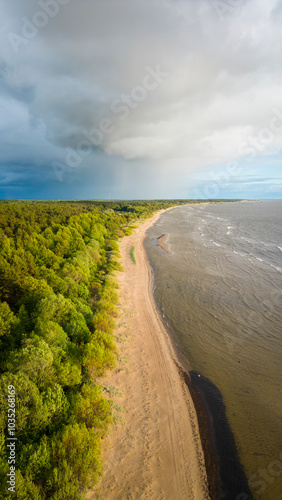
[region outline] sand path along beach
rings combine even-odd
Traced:
[[[180,374],[170,339],[162,323],[154,302],[152,292],[152,273],[143,248],[143,242],[146,231],[159,217],[160,212],[135,229],[132,235],[124,238],[120,241],[121,261],[124,271],[119,274],[120,297],[118,325],[116,331],[119,360],[117,368],[102,379],[101,384],[107,387],[116,407],[115,414],[119,418],[111,428],[103,444],[104,474],[98,485],[86,495],[86,499],[113,500],[133,499],[168,500],[196,500],[209,499],[205,466],[196,413],[189,391]],[[130,248],[135,245],[136,265],[130,258]]]

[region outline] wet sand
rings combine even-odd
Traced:
[[[170,235],[166,233],[157,238],[158,244],[167,254],[172,255],[173,255],[173,251],[172,253],[169,242],[169,237]]]
[[[152,295],[152,284],[153,276],[146,257],[143,245],[146,230],[158,219],[159,213],[138,227],[131,236],[125,238],[120,242],[121,260],[125,272],[119,273],[120,299],[118,326],[116,330],[116,338],[119,351],[118,367],[100,382],[106,386],[115,405],[115,414],[118,418],[105,440],[103,448],[104,474],[99,484],[87,494],[86,499],[114,500],[131,499],[170,500],[198,500],[209,499],[205,461],[199,432],[198,421],[193,401],[176,358],[170,338],[162,323]],[[135,245],[136,266],[130,258],[130,248]]]

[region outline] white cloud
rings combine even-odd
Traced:
[[[17,122],[19,116],[25,138],[27,133],[37,142],[37,134],[34,128],[26,129],[31,119],[42,124],[47,141],[53,146],[74,148],[83,137],[82,130],[98,127],[102,117],[110,118],[114,124],[114,131],[104,136],[101,146],[106,155],[118,155],[126,160],[138,158],[155,162],[156,170],[171,160],[171,166],[184,173],[226,162],[240,156],[239,145],[249,137],[256,136],[262,128],[268,127],[275,107],[282,111],[281,77],[282,73],[281,56],[282,34],[281,25],[275,21],[281,10],[281,2],[276,0],[249,0],[221,22],[209,0],[164,1],[154,0],[150,2],[125,0],[73,0],[61,6],[57,14],[32,38],[20,46],[18,55],[13,50],[7,36],[11,32],[22,34],[24,17],[31,21],[40,8],[37,1],[16,0],[12,2],[0,2],[5,16],[1,33],[5,70],[2,74],[2,80],[7,88],[14,93],[24,88],[32,88],[33,98],[17,106],[14,101],[10,108],[2,111],[2,117]],[[157,64],[171,74],[123,119],[111,111],[112,100],[131,93],[133,88],[143,80],[148,65],[155,69]],[[271,146],[282,147],[281,134],[276,133],[271,143],[257,153],[267,155]],[[23,112],[29,114],[29,122],[22,117]],[[17,131],[14,141],[19,140]]]

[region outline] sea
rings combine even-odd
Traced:
[[[282,201],[246,201],[209,204],[186,205],[166,211],[148,231],[144,244],[146,253],[154,273],[154,296],[164,322],[171,335],[180,363],[186,371],[209,381],[209,397],[217,399],[219,394],[222,399],[225,415],[236,445],[236,450],[250,489],[246,491],[238,489],[222,492],[222,498],[241,500],[257,499],[264,500],[282,500],[282,369]],[[224,432],[220,433],[220,424],[217,436],[223,450],[223,463],[228,460],[233,451],[224,448]],[[169,252],[162,248],[157,239],[166,234]]]

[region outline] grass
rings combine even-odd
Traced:
[[[105,384],[101,386],[103,391],[109,394],[110,397],[116,396],[121,397],[125,396],[124,395],[123,391],[122,391],[116,387],[108,384]]]
[[[130,252],[130,254],[131,258],[134,263],[135,264],[136,264],[135,251],[135,246],[132,246]]]

